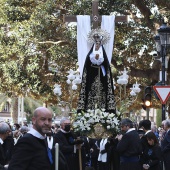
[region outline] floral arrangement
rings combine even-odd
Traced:
[[[103,128],[107,131],[114,132],[118,132],[119,130],[119,125],[120,119],[116,114],[107,112],[106,113],[105,109],[97,109],[93,110],[89,110],[86,112],[82,112],[77,114],[74,119],[73,127],[74,131],[82,131],[88,133],[90,133],[94,131],[94,125],[98,123],[102,124]]]

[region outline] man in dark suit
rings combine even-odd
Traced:
[[[143,120],[139,122],[139,129],[142,129],[144,131],[144,135],[141,137],[142,149],[143,150],[147,149],[149,146],[148,142],[146,137],[147,133],[151,132],[151,121],[146,119],[147,120]]]
[[[4,167],[7,162],[6,163],[6,158],[3,146],[5,140],[8,136],[11,130],[8,124],[4,122],[0,122],[0,170],[4,170]]]
[[[101,143],[97,141],[101,141],[99,139],[95,138],[90,138],[89,141],[90,148],[90,152],[91,166],[92,167],[96,170],[97,170],[98,164],[98,158],[100,147],[99,149],[100,145],[99,144]]]
[[[59,148],[62,153],[64,156],[68,165],[69,169],[70,170],[79,170],[79,166],[83,166],[81,167],[84,168],[85,168],[82,164],[83,161],[81,159],[81,164],[79,165],[79,160],[80,156],[82,159],[82,155],[78,156],[76,155],[80,153],[81,145],[84,142],[80,139],[76,138],[75,134],[71,132],[70,127],[71,127],[71,123],[69,119],[65,117],[63,118],[62,118],[60,122],[61,130],[58,131],[54,136],[54,144],[57,143],[59,144]]]
[[[147,136],[146,136],[150,131],[151,133],[151,121],[146,119],[147,120],[141,120],[139,123],[139,129],[142,129],[144,133],[141,138],[140,140],[142,145],[142,153],[140,157],[141,167],[143,164],[143,162],[146,156],[147,156],[146,154],[146,150],[149,150],[150,146],[148,143]]]
[[[162,139],[161,144],[161,148],[163,155],[163,160],[165,168],[165,170],[170,170],[170,120],[168,119],[169,120],[165,120],[164,123],[164,128],[166,132],[164,139]]]
[[[141,170],[141,165],[139,161],[139,155],[141,154],[142,150],[142,149],[139,136],[135,128],[133,128],[133,122],[129,119],[126,118],[121,121],[121,129],[124,133],[124,135],[121,135],[117,136],[117,137],[119,141],[117,145],[117,151],[119,152],[120,156],[120,170]]]
[[[47,146],[47,144],[45,138],[45,134],[49,132],[51,130],[52,118],[52,114],[50,110],[44,107],[38,107],[34,112],[32,120],[33,126],[33,128],[26,134],[21,138],[18,141],[14,148],[14,149],[11,160],[9,164],[8,170],[52,170],[52,166],[53,162],[51,155],[50,149]]]

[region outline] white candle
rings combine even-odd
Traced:
[[[59,144],[57,142],[55,145],[55,170],[58,170],[59,164]]]

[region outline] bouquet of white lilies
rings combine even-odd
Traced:
[[[107,112],[106,113],[105,109],[96,109],[94,110],[89,110],[86,112],[82,112],[77,114],[74,120],[73,127],[75,131],[82,131],[89,132],[89,133],[93,131],[95,129],[93,129],[95,124],[99,123],[103,126],[106,131],[118,131],[119,127],[119,120],[116,114]]]

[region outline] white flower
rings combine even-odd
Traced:
[[[61,89],[61,85],[55,84],[54,87],[54,91],[53,89],[54,94],[61,96],[60,95],[62,94]]]
[[[93,117],[94,114],[92,113],[91,112],[90,117]]]
[[[71,80],[69,79],[68,78],[66,82],[68,83],[66,84],[71,84]]]
[[[116,125],[119,125],[119,120],[118,119],[114,117],[113,120]]]
[[[84,116],[80,119],[82,120],[86,120],[84,117]]]
[[[100,118],[101,119],[103,119],[105,117],[101,115]]]
[[[114,129],[115,130],[117,131],[118,129],[119,120],[115,116],[115,114],[107,112],[105,112],[105,109],[96,109],[94,110],[89,110],[86,112],[78,113],[76,118],[74,119],[77,120],[73,123],[76,124],[73,126],[76,132],[77,131],[89,131],[93,130],[95,124],[97,123],[101,123],[105,129],[110,130]]]
[[[91,116],[89,115],[91,114],[87,113],[83,116],[86,117],[87,117],[87,118]]]
[[[92,129],[89,127],[86,129],[89,131]]]
[[[78,127],[77,124],[72,125],[75,127],[73,128],[77,128]]]
[[[107,123],[111,123],[110,122],[109,118],[108,120],[106,120]]]
[[[89,110],[88,108],[87,112],[91,112],[90,108]]]
[[[67,77],[68,79],[73,80],[75,79],[75,75],[71,74],[70,73]]]
[[[107,117],[109,113],[107,112],[103,112],[104,117]]]
[[[102,112],[106,112],[105,111],[104,107],[103,109],[101,109]]]
[[[92,124],[95,122],[93,118],[91,118],[90,120],[89,118],[89,123],[93,123]]]
[[[99,122],[99,118],[97,116],[95,119],[95,122]]]
[[[114,114],[112,113],[107,116],[111,118],[114,117]]]
[[[75,84],[72,85],[72,90],[77,90],[77,85]]]
[[[76,76],[75,81],[74,79],[75,84],[80,84],[81,82],[81,78],[79,74],[76,74]]]
[[[122,112],[116,111],[117,115],[120,115],[121,113]]]
[[[100,122],[104,124],[105,122],[105,120],[100,120]]]
[[[113,124],[112,123],[111,128],[114,128],[116,126]]]
[[[86,128],[83,124],[80,128],[83,130],[81,131],[86,130]]]

